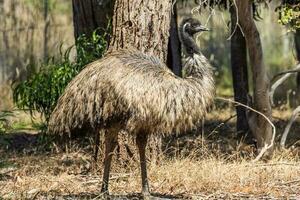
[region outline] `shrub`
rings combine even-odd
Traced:
[[[8,111],[1,111],[0,114],[0,133],[5,133],[7,131],[8,127],[8,122],[7,118],[13,116],[12,112]]]
[[[45,63],[41,64],[39,72],[33,74],[26,80],[16,85],[13,89],[13,99],[18,108],[29,110],[32,117],[35,110],[40,113],[41,113],[47,124],[51,113],[55,107],[58,99],[63,92],[68,83],[83,69],[85,65],[93,61],[102,57],[105,52],[107,46],[106,35],[98,35],[96,30],[90,38],[83,35],[76,40],[76,47],[77,55],[75,61],[70,61],[70,53],[73,47],[73,46],[70,47],[63,53],[60,46],[60,58],[51,58]]]
[[[283,1],[283,2],[280,6],[275,9],[278,11],[279,11],[279,23],[281,23],[283,25],[289,25],[289,27],[291,30],[295,30],[300,28],[300,2],[296,1]]]

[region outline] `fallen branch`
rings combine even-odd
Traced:
[[[291,76],[294,74],[292,73],[300,72],[300,64],[298,64],[294,69],[285,71],[283,72],[281,72],[277,74],[273,77],[271,82],[272,82],[279,76],[283,76],[280,78],[273,84],[272,85],[270,89],[269,95],[270,101],[272,105],[273,106],[274,106],[274,102],[273,98],[275,90],[277,89],[279,85],[280,85],[285,81]]]
[[[280,183],[279,185],[288,185],[296,183],[299,183],[300,181],[300,179],[296,180]]]
[[[267,150],[271,148],[274,144],[274,142],[276,134],[276,128],[269,118],[267,116],[260,112],[246,105],[236,101],[229,99],[228,99],[221,97],[216,97],[216,99],[228,102],[239,105],[240,106],[244,107],[260,115],[271,125],[272,129],[272,139],[270,144],[265,143],[265,145],[261,150],[260,152],[252,162],[256,162],[261,159],[261,158],[265,153]]]
[[[274,163],[254,163],[256,164],[251,163],[247,163],[242,167],[248,167],[255,168],[255,167],[257,168],[262,167],[283,166],[292,166],[296,167],[300,164],[297,163],[293,163],[281,162],[278,162]]]
[[[288,134],[292,125],[297,118],[300,112],[300,106],[298,106],[293,112],[291,117],[286,127],[285,128],[284,132],[281,138],[280,144],[282,148],[285,148],[285,145]]]
[[[235,115],[232,115],[228,118],[222,122],[212,130],[208,136],[208,137],[214,133],[215,133],[217,129],[218,129],[224,125],[229,121],[237,116],[237,114],[233,114]],[[203,125],[202,127],[204,127]]]
[[[300,64],[297,64],[295,68],[294,66],[294,69],[290,70],[287,70],[279,73],[273,76],[273,77],[271,81],[272,82],[278,77],[284,75],[288,73],[295,73],[300,72]]]

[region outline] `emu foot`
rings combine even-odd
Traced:
[[[151,199],[151,195],[149,191],[144,191],[143,190],[142,195],[143,200],[150,200]]]
[[[104,199],[108,199],[106,198],[109,197],[109,193],[108,189],[107,189],[103,187],[102,187],[101,191],[101,195]]]

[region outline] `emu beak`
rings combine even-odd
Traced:
[[[197,31],[199,32],[204,31],[209,31],[211,30],[202,25],[201,25],[197,27],[196,30]]]

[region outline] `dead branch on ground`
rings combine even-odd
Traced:
[[[271,85],[270,92],[269,91],[270,100],[273,107],[274,105],[274,100],[273,98],[275,90],[284,82],[291,76],[295,73],[298,72],[300,72],[300,64],[298,64],[294,69],[281,72],[277,74],[273,77],[271,82],[273,82],[277,77],[282,76],[282,77],[277,80],[274,84]]]
[[[262,157],[267,151],[269,149],[272,147],[273,147],[276,134],[276,128],[269,118],[267,116],[260,112],[246,105],[236,101],[229,99],[228,99],[221,97],[216,97],[216,99],[232,103],[237,105],[242,106],[260,115],[271,125],[272,129],[272,139],[270,144],[265,143],[264,147],[261,150],[254,160],[251,162],[256,162],[262,158]]]
[[[299,115],[300,111],[300,106],[298,106],[293,112],[291,117],[286,127],[285,128],[284,132],[281,138],[280,144],[282,148],[285,148],[285,145],[288,134],[292,125]]]

